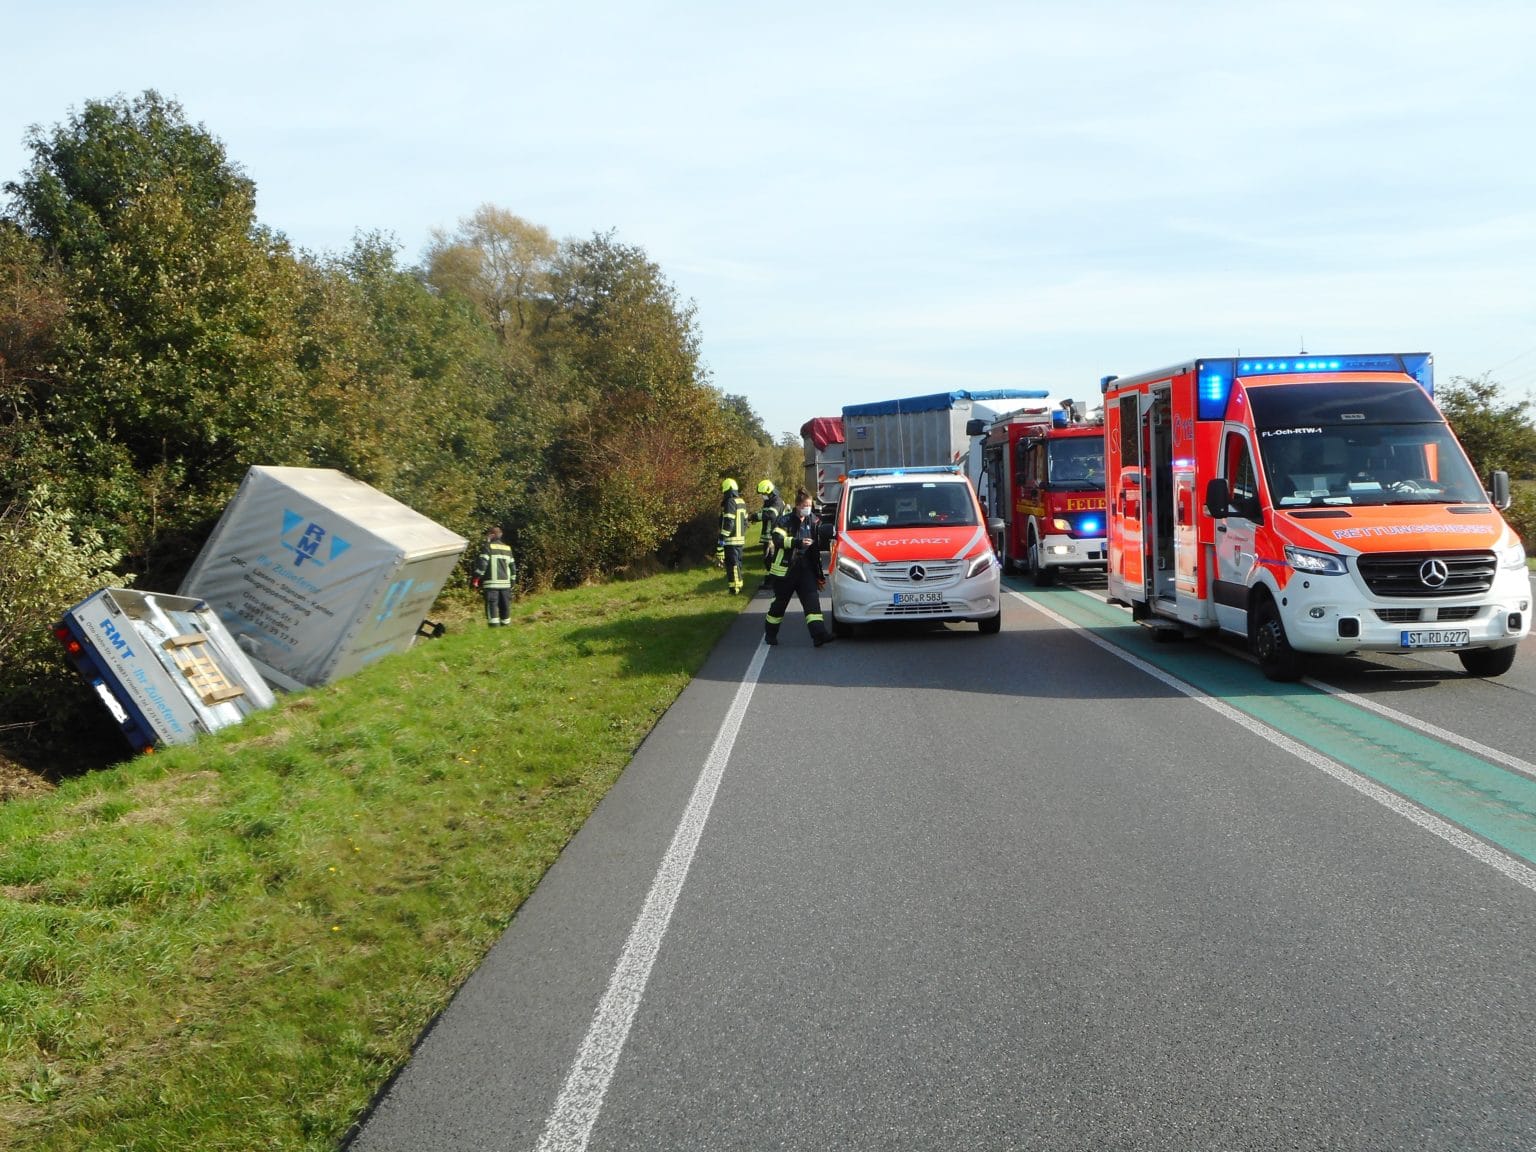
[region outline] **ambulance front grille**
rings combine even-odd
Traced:
[[[1483,611],[1483,607],[1478,605],[1466,605],[1468,606],[1442,607],[1437,610],[1437,621],[1465,621],[1475,618]]]
[[[960,576],[963,561],[945,560],[914,561],[878,563],[870,566],[875,585],[883,587],[918,588],[951,582]]]
[[[1492,552],[1404,553],[1359,556],[1356,561],[1361,576],[1373,594],[1384,597],[1425,597],[1474,595],[1484,593],[1491,588],[1496,569],[1496,558]]]

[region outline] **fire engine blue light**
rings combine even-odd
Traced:
[[[1102,530],[1102,525],[1098,519],[1090,517],[1086,517],[1079,521],[1079,532],[1085,535],[1098,535]]]

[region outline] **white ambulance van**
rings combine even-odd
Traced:
[[[859,625],[901,620],[976,622],[983,634],[996,634],[1001,628],[1000,567],[991,542],[1003,525],[985,520],[973,486],[960,467],[938,467],[853,469],[846,475],[829,552],[830,622],[836,635],[847,636]]]

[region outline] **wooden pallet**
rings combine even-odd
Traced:
[[[243,687],[231,684],[207,651],[206,636],[200,633],[190,633],[172,637],[163,643],[179,670],[186,676],[193,691],[205,705],[211,706],[237,698],[245,694]]]

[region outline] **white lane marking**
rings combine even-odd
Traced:
[[[1166,685],[1359,792],[1506,876],[1506,877],[1536,893],[1536,869],[1531,868],[1337,762],[1300,743],[1180,679],[1101,638],[1050,609],[1010,588],[1008,593],[1064,627],[1073,630],[1092,643]]]
[[[1500,764],[1529,777],[1536,778],[1536,766],[1522,759],[1371,700],[1318,680],[1308,677],[1303,680],[1307,685],[1326,692],[1356,706],[1376,713],[1397,723],[1413,728],[1444,742]]]
[[[769,650],[760,642],[717,735],[673,839],[661,863],[586,1036],[550,1114],[537,1147],[540,1152],[580,1152],[587,1146],[703,831],[726,766]]]
[[[1536,765],[1512,755],[1376,702],[1370,699],[1307,676],[1303,681],[1307,685],[1335,696],[1353,705],[1378,714],[1395,722],[1422,732],[1436,739],[1507,767],[1536,780]],[[1107,604],[1108,597],[1093,590],[1077,588],[1073,590]],[[1250,663],[1257,663],[1247,652],[1234,652],[1233,655]]]

